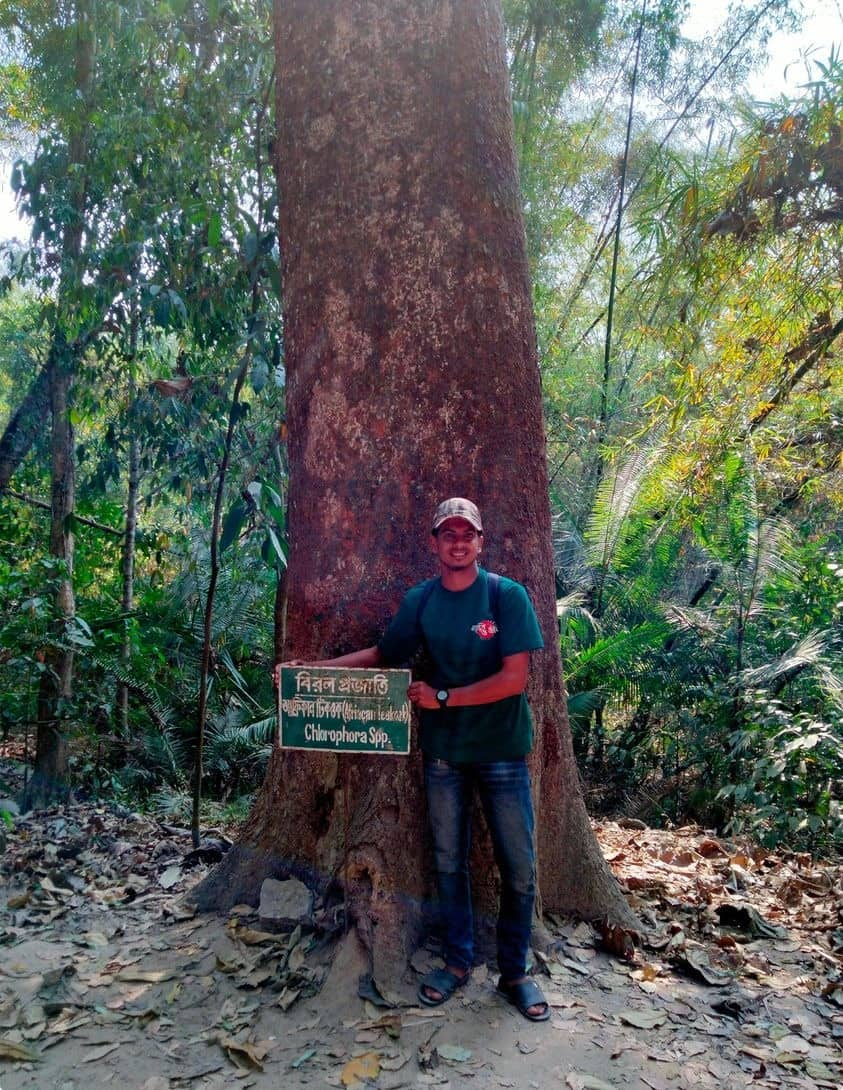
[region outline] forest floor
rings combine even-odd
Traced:
[[[493,966],[476,966],[471,983],[443,1008],[426,1009],[412,1002],[420,975],[436,960],[429,950],[419,950],[408,970],[406,1004],[385,1005],[365,975],[366,961],[352,933],[339,938],[315,924],[266,931],[254,906],[239,906],[226,918],[194,915],[189,888],[207,872],[212,851],[192,855],[187,831],[117,808],[82,803],[19,818],[8,831],[0,869],[0,1090],[219,1090],[223,1087],[477,1088],[678,1090],[843,1087],[843,867],[796,854],[768,853],[688,827],[666,831],[607,821],[594,826],[606,856],[648,930],[629,959],[613,956],[588,924],[551,917],[544,920],[554,942],[534,967],[552,1009],[549,1022],[531,1024],[496,995]]]

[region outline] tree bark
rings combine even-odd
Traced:
[[[533,597],[547,649],[533,658],[529,692],[538,737],[531,761],[537,810],[540,895],[543,907],[635,923],[600,853],[585,811],[568,728],[556,629],[554,571],[540,386],[499,6],[494,0],[324,0],[279,0],[275,9],[278,70],[278,162],[288,384],[290,556],[286,582],[284,654],[311,660],[375,642],[408,587],[435,572],[427,541],[434,506],[447,495],[467,495],[478,503],[485,519],[487,567],[524,582]],[[198,892],[202,908],[256,900],[263,877],[298,872],[323,891],[334,883],[345,887],[349,912],[371,952],[376,982],[395,988],[417,936],[431,891],[417,751],[409,759],[276,751],[260,798],[237,846]],[[482,911],[491,911],[495,890],[488,844],[482,843],[477,898]]]
[[[75,471],[72,427],[69,416],[69,394],[72,381],[72,367],[57,351],[50,372],[52,425],[51,440],[51,497],[50,556],[64,563],[64,570],[58,582],[55,598],[58,640],[48,648],[38,690],[37,713],[36,757],[32,777],[27,785],[23,801],[24,809],[46,806],[64,797],[67,791],[68,753],[66,738],[62,729],[63,704],[70,698],[72,689],[73,653],[62,641],[65,625],[74,615],[73,563],[74,543],[71,521],[75,503]]]
[[[121,608],[123,615],[123,638],[121,648],[121,660],[127,671],[131,668],[132,649],[129,620],[134,604],[134,577],[140,479],[140,441],[136,432],[135,414],[137,395],[137,382],[136,378],[139,314],[137,302],[133,299],[131,303],[131,313],[129,339],[129,349],[126,361],[128,365],[129,440],[128,453],[125,528],[123,536],[121,563],[122,581]],[[127,737],[129,729],[129,686],[122,681],[117,684],[115,717],[117,729],[123,737]]]
[[[52,331],[48,369],[50,405],[52,416],[51,447],[51,502],[50,555],[64,562],[65,567],[56,592],[55,602],[59,640],[47,650],[46,668],[41,675],[37,703],[37,731],[35,769],[24,796],[25,809],[45,805],[67,794],[68,750],[61,724],[65,703],[72,693],[73,651],[61,640],[76,610],[73,582],[74,537],[72,527],[75,504],[75,465],[74,434],[70,416],[70,397],[79,345],[69,342],[63,325],[64,313],[81,281],[79,262],[83,243],[88,151],[88,113],[93,67],[93,38],[88,0],[79,0],[76,11],[75,50],[75,86],[81,105],[78,115],[68,118],[68,159],[73,168],[69,202],[73,212],[62,233],[57,319]]]

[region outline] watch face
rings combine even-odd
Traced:
[[[447,701],[449,694],[447,690],[441,689],[436,694],[436,698],[441,704]]]

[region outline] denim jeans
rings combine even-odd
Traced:
[[[425,760],[425,780],[429,822],[433,838],[440,908],[444,934],[446,964],[468,970],[473,966],[474,939],[469,870],[473,792],[477,789],[491,836],[502,884],[497,929],[498,963],[501,976],[509,982],[525,974],[535,896],[534,822],[528,770],[524,759],[458,765],[431,758]]]

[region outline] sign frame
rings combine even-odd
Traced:
[[[373,669],[318,666],[281,666],[277,694],[278,738],[281,749],[377,756],[406,756],[410,754],[412,707],[405,694],[412,678],[407,669]]]

